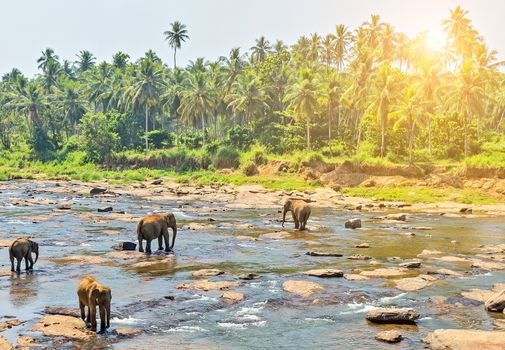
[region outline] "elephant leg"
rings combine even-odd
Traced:
[[[89,325],[91,321],[91,310],[90,306],[87,306],[87,311],[88,311],[86,319],[86,321]]]
[[[152,253],[151,248],[151,240],[147,239],[146,242],[146,251],[149,255],[150,254]]]
[[[170,251],[170,239],[168,231],[168,227],[164,227],[162,231],[162,235],[165,243],[165,251],[168,252]],[[159,239],[161,240],[161,235]]]
[[[100,320],[100,333],[104,333],[106,328],[105,326],[106,322],[105,307],[101,305],[99,306]]]
[[[85,319],[85,305],[83,303],[79,302],[79,303],[81,318],[84,322]]]
[[[12,256],[10,257],[11,265],[11,271],[15,271],[14,266],[14,257]]]
[[[293,211],[292,213],[292,217],[295,225],[295,229],[298,229],[299,227],[299,221],[297,217]]]
[[[91,330],[95,332],[96,332],[97,328],[96,315],[96,305],[94,304],[90,306],[89,315],[90,313],[91,325]]]
[[[160,235],[158,238],[158,250],[163,250],[163,235]]]
[[[30,266],[27,269],[33,270],[33,266],[34,264],[33,259],[31,255],[32,254],[28,255],[28,261],[30,262]]]
[[[18,259],[17,260],[17,266],[16,271],[19,272],[20,272],[21,268],[21,264],[22,258]]]
[[[28,256],[25,256],[24,261],[25,259],[25,270],[29,270],[29,261]]]
[[[300,231],[301,231],[305,230],[306,223],[307,222],[303,220],[302,222],[301,220]]]

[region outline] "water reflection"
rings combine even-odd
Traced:
[[[38,293],[38,287],[39,289],[37,273],[32,271],[27,271],[19,274],[15,273],[12,274],[10,280],[10,288],[9,299],[12,304],[17,307],[22,307],[36,300]]]

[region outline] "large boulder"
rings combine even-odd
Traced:
[[[308,281],[300,280],[289,280],[284,282],[282,286],[284,291],[298,295],[304,297],[308,297],[317,292],[324,290],[324,287],[316,283]]]
[[[408,292],[416,291],[424,288],[432,284],[432,283],[438,279],[436,277],[427,275],[420,275],[415,277],[399,279],[395,281],[396,287],[397,288],[403,291]]]
[[[500,292],[495,294],[485,301],[485,309],[488,311],[496,312],[500,312],[504,311],[505,307],[505,289]]]
[[[414,324],[416,320],[420,318],[420,314],[414,310],[410,309],[402,308],[404,309],[382,309],[372,310],[368,312],[366,319],[372,323],[395,324]]]
[[[468,329],[437,329],[422,340],[427,343],[430,349],[435,350],[473,350],[477,349],[494,350],[503,350],[505,342],[505,332],[495,331],[467,330]]]
[[[356,229],[356,228],[360,228],[362,227],[361,223],[361,219],[357,218],[352,218],[354,219],[347,220],[345,223],[345,228]]]
[[[96,195],[101,194],[107,191],[106,190],[106,189],[98,187],[95,187],[91,189],[90,192],[91,195]]]

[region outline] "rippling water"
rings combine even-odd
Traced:
[[[33,273],[0,277],[0,315],[12,315],[29,322],[1,334],[13,343],[19,333],[32,334],[26,330],[40,317],[45,306],[77,307],[76,286],[83,275],[91,275],[112,289],[113,316],[110,327],[134,327],[143,330],[140,337],[115,343],[112,334],[84,348],[148,349],[163,344],[168,348],[243,349],[311,349],[328,347],[340,349],[369,348],[379,349],[392,347],[374,340],[375,333],[389,327],[368,324],[365,317],[367,311],[381,307],[413,307],[423,315],[417,326],[400,326],[406,339],[396,348],[413,349],[421,347],[419,342],[430,330],[441,328],[461,328],[492,329],[493,315],[486,313],[481,305],[461,298],[460,291],[472,288],[490,289],[494,283],[504,282],[505,272],[490,272],[473,269],[466,263],[450,263],[425,258],[420,272],[442,268],[471,273],[463,277],[442,279],[421,291],[405,293],[393,288],[388,279],[372,279],[365,281],[350,281],[342,278],[326,279],[304,276],[301,272],[315,268],[338,268],[347,273],[397,265],[401,259],[415,258],[423,249],[443,251],[445,255],[476,255],[480,245],[502,243],[505,218],[458,218],[413,213],[405,223],[364,222],[365,231],[343,229],[345,221],[358,213],[329,209],[314,208],[306,233],[295,233],[291,239],[250,241],[237,239],[236,235],[256,237],[281,228],[276,221],[280,214],[270,210],[248,209],[211,210],[226,207],[226,203],[189,202],[183,200],[163,202],[126,196],[110,198],[72,198],[68,194],[38,193],[49,185],[27,183],[18,189],[7,186],[0,192],[0,240],[11,240],[19,236],[31,235],[39,242],[41,256]],[[116,241],[135,240],[135,223],[108,219],[108,213],[96,214],[97,208],[110,205],[119,211],[138,216],[168,210],[175,211],[179,227],[194,222],[213,225],[203,230],[180,230],[175,247],[175,262],[149,268],[133,268],[126,264],[80,265],[53,262],[52,258],[74,255],[102,255],[109,252]],[[221,292],[207,292],[176,289],[175,285],[192,281],[191,272],[202,268],[219,268],[227,273],[223,276],[209,278],[216,280],[237,280],[238,274],[252,272],[262,275],[258,280],[241,281],[241,286],[233,289],[246,295],[247,301],[229,305],[220,298]],[[325,291],[308,298],[299,298],[283,291],[282,282],[289,279],[311,280],[325,286]],[[58,211],[55,204],[36,204],[24,207],[11,204],[14,198],[50,199],[58,203],[65,200],[73,201],[72,210]],[[432,296],[446,296],[450,305],[462,302],[449,312],[437,309],[428,299]],[[343,257],[313,257],[304,254],[312,250],[342,253]],[[366,254],[380,265],[371,266],[370,261],[350,260],[345,257],[354,254]],[[10,268],[7,249],[0,250],[0,268]],[[384,214],[363,212],[358,215],[364,219]],[[370,249],[354,248],[357,243],[370,243]],[[429,226],[432,230],[405,229],[404,227]],[[250,229],[240,225],[245,223],[255,225]],[[416,236],[406,236],[405,232],[414,232]],[[176,300],[168,300],[164,296],[173,296]]]

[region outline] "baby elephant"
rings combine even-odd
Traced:
[[[97,327],[96,316],[96,306],[99,305],[100,321],[100,333],[105,332],[105,329],[110,327],[110,317],[111,289],[101,284],[91,277],[84,277],[78,285],[77,291],[81,316],[82,319],[89,323],[91,322],[91,329],[96,332]],[[85,318],[85,306],[88,306],[88,311],[87,318]]]
[[[151,241],[158,238],[158,249],[163,251],[163,238],[165,242],[165,251],[167,252],[171,251],[174,245],[177,233],[176,219],[172,213],[166,213],[164,214],[154,214],[141,219],[137,226],[137,233],[139,245],[139,252],[144,252],[142,240],[146,240],[146,252],[150,254],[151,252]],[[168,228],[172,228],[173,233],[172,244],[169,246],[169,235]]]
[[[290,211],[292,212],[293,219],[295,224],[295,228],[301,230],[299,231],[305,230],[307,221],[310,215],[311,211],[310,206],[303,200],[293,199],[289,199],[285,202],[284,206],[282,223],[282,227],[284,227],[286,213]]]
[[[20,268],[21,262],[24,257],[26,270],[33,270],[33,265],[37,262],[39,254],[39,247],[37,243],[27,238],[18,238],[10,245],[9,249],[9,253],[11,264],[11,271],[15,271],[14,268],[14,258],[18,259],[17,260],[17,266],[16,271],[20,273]],[[35,253],[36,257],[35,258],[35,263],[32,258],[32,253]]]

